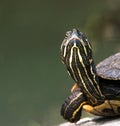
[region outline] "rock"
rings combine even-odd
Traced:
[[[67,122],[59,125],[60,126],[120,126],[120,117],[108,117],[110,118],[104,117],[93,117],[89,118],[84,118],[79,121],[75,124],[76,123],[71,123]]]

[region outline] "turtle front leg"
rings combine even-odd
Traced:
[[[81,88],[77,88],[76,91],[74,87],[74,91],[73,89],[72,93],[65,101],[62,105],[61,110],[61,115],[62,115],[64,119],[68,120],[68,121],[73,123],[77,122],[80,118],[81,117],[81,113],[83,105],[87,104],[86,103],[85,98],[83,94],[80,89]]]

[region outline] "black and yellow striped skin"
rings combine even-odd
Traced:
[[[61,114],[64,118],[65,119],[72,123],[74,123],[81,119],[81,113],[82,109],[83,109],[88,112],[95,115],[100,116],[104,116],[108,117],[112,116],[116,116],[120,115],[120,100],[115,99],[113,100],[105,100],[102,104],[94,106],[89,105],[86,100],[84,94],[83,94],[81,89],[79,88],[74,90],[73,90],[72,94],[66,99],[61,108]]]
[[[105,116],[109,117],[112,116],[116,116],[120,115],[120,100],[105,100],[104,103],[101,104],[93,107],[94,106],[88,105],[87,104],[83,106],[83,109],[90,113],[91,113],[98,116]]]
[[[119,88],[113,89],[112,87],[111,92],[112,93],[108,93],[109,89],[104,86],[105,84],[101,80],[96,74],[96,70],[93,59],[92,54],[92,50],[91,46],[86,37],[83,33],[75,29],[71,30],[73,31],[67,32],[67,33],[65,38],[62,43],[61,48],[61,57],[62,61],[66,66],[68,72],[71,77],[72,77],[76,84],[73,87],[71,91],[72,94],[66,99],[61,108],[61,114],[64,118],[65,119],[71,122],[77,122],[80,118],[82,109],[86,110],[86,111],[99,116],[113,116],[120,115],[120,93]],[[101,90],[99,84],[99,80],[103,87],[101,92]],[[104,82],[106,83],[105,79]]]
[[[62,62],[66,65],[68,72],[70,75],[78,85],[83,91],[86,95],[87,101],[90,103],[88,104],[94,105],[102,103],[104,100],[104,96],[101,91],[98,82],[99,84],[98,79],[96,75],[96,72],[94,63],[92,55],[92,51],[91,46],[86,37],[83,33],[78,31],[79,30],[73,29],[73,31],[69,32],[68,32],[66,37],[63,41],[62,45],[61,46],[61,56]]]
[[[67,98],[62,106],[61,110],[61,114],[64,118],[65,119],[69,121],[70,122],[76,122],[80,119],[81,115],[81,113],[83,105],[87,104],[86,103],[86,100],[84,96],[84,95],[80,89],[79,87],[78,89],[74,90],[71,95]]]

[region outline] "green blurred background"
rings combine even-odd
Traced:
[[[78,28],[87,35],[93,47],[94,56],[96,63],[110,55],[116,52],[120,51],[120,15],[119,17],[120,9],[120,4],[119,0],[102,0],[98,1],[94,0],[78,0],[74,1],[66,0],[62,1],[62,0],[56,1],[58,0],[1,0],[0,3],[0,126],[53,126],[58,124],[64,122],[64,121],[60,115],[60,109],[61,105],[69,94],[70,94],[70,90],[74,82],[68,75],[65,68],[62,64],[60,60],[60,46],[62,41],[64,37],[65,32],[74,28]]]

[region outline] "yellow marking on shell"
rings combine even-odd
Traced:
[[[85,110],[88,112],[89,112],[95,115],[102,116],[113,116],[120,115],[120,112],[118,111],[118,107],[120,107],[120,100],[105,100],[105,102],[99,105],[93,107],[90,105],[84,105],[83,108]],[[106,109],[111,110],[113,111],[106,111],[108,112],[103,111]]]
[[[120,100],[109,100],[109,104],[111,105],[113,109],[116,114],[120,115],[120,112],[118,111],[118,107],[120,107]]]
[[[83,105],[83,109],[86,111],[95,115],[99,115],[100,113],[94,109],[94,107],[90,105]]]
[[[78,111],[81,109],[84,104],[86,104],[86,102],[82,102],[84,103],[81,103],[79,107],[73,112],[71,119],[73,119]]]
[[[83,106],[83,109],[89,112],[93,111],[94,108],[90,105],[87,104]]]

